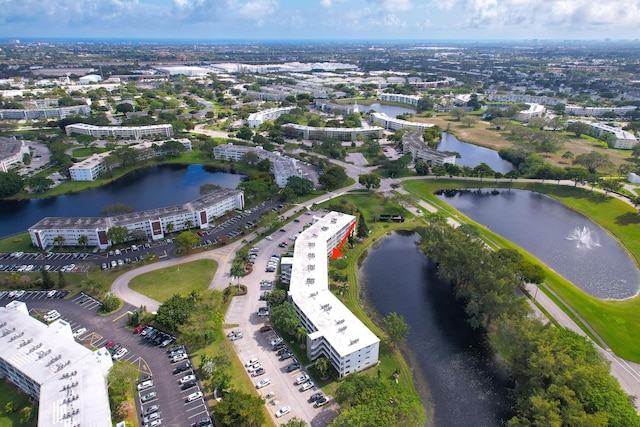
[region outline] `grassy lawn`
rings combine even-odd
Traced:
[[[633,339],[640,334],[640,297],[619,301],[598,299],[587,294],[548,268],[545,283],[552,289],[583,318],[618,356],[636,362],[640,362],[640,341]],[[541,192],[561,201],[570,208],[582,213],[607,230],[623,245],[639,265],[640,263],[640,216],[634,208],[614,198],[583,189],[564,186],[534,184],[513,182],[513,187]],[[418,194],[438,206],[444,206],[432,193],[439,188],[450,188],[479,187],[479,182],[437,180],[435,181],[414,181],[405,183],[405,188]],[[503,247],[516,247],[478,224],[474,224],[492,241]],[[450,213],[454,212],[460,218],[464,218],[472,224],[472,221],[447,206],[445,210]],[[493,183],[485,182],[483,186],[494,187]]]
[[[31,243],[30,234],[26,232],[1,240],[0,241],[0,252],[15,252],[20,251],[25,252],[29,252],[35,250]]]
[[[97,148],[99,147],[91,148],[83,148],[85,147],[81,148],[73,149],[72,154],[72,156],[78,158],[82,158],[90,156],[95,153],[101,153],[107,151],[106,148]]]
[[[0,384],[0,427],[10,427],[25,426],[29,427],[37,425],[37,406],[29,402],[29,396],[19,391],[12,385],[7,382],[3,381]],[[34,413],[32,419],[24,424],[20,422],[21,417],[20,412],[21,409],[28,406],[32,406]],[[8,402],[13,402],[15,406],[15,411],[9,414],[5,412],[5,407]]]
[[[176,293],[184,296],[188,295],[192,292],[200,292],[206,290],[209,286],[217,268],[217,263],[212,260],[199,260],[150,272],[136,277],[129,284],[130,288],[158,301],[163,302]]]

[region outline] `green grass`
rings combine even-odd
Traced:
[[[200,292],[206,290],[209,286],[217,268],[217,262],[205,259],[165,268],[140,275],[132,279],[129,284],[130,288],[160,302],[164,302],[176,293],[184,296],[188,295],[192,292]]]
[[[34,251],[34,247],[32,246],[30,237],[28,233],[23,233],[1,240],[0,241],[0,252],[16,252],[20,251],[25,252],[29,251]]]
[[[96,147],[94,148],[81,148],[73,149],[72,152],[72,156],[77,158],[81,158],[88,157],[95,153],[99,153],[106,152],[106,148],[100,148]]]
[[[588,324],[618,356],[636,362],[640,362],[640,341],[635,339],[640,333],[640,296],[624,300],[603,300],[590,296],[550,269],[546,269],[546,284]],[[607,230],[623,245],[637,263],[640,259],[640,216],[634,208],[614,198],[597,193],[593,193],[588,190],[575,187],[513,182],[513,187],[544,193],[561,201],[570,208],[582,213]],[[406,189],[420,195],[437,206],[444,206],[444,202],[439,201],[432,193],[439,188],[450,188],[479,187],[480,183],[476,182],[445,180],[408,181],[404,184]],[[516,247],[511,243],[477,224],[483,234],[502,247]],[[474,223],[447,205],[445,211]],[[494,183],[486,182],[481,186],[494,187]],[[541,264],[532,254],[526,255]],[[569,312],[569,316],[576,317]]]
[[[33,405],[29,402],[29,396],[17,390],[14,386],[7,382],[3,381],[0,384],[0,427],[10,427],[25,426],[29,427],[37,425],[37,406]],[[20,423],[20,410],[28,406],[32,406],[34,411],[32,419],[25,423]],[[13,413],[6,414],[5,407],[8,402],[13,402],[16,409]]]

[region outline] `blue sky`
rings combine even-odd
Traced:
[[[640,0],[355,0],[0,0],[0,38],[61,37],[70,38],[237,39],[352,39],[365,40],[414,39],[418,40],[459,39],[630,39],[637,38],[640,21]]]

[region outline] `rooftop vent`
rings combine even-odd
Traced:
[[[345,326],[339,328],[338,331],[340,333],[344,332],[347,328],[346,324]]]

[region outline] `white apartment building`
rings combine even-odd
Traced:
[[[636,110],[638,108],[635,106],[611,107],[584,107],[576,105],[567,105],[565,108],[565,113],[570,115],[577,116],[599,116],[607,112],[613,112],[620,116],[624,116],[628,112]]]
[[[0,172],[7,172],[12,168],[23,163],[24,155],[26,154],[30,154],[30,150],[25,141],[19,141],[14,138],[8,138],[0,137]]]
[[[78,105],[76,106],[72,106],[55,108],[33,109],[4,109],[0,110],[0,119],[25,120],[35,120],[41,118],[64,118],[71,115],[89,114],[92,108],[88,105]]]
[[[426,145],[421,132],[406,132],[402,138],[402,144],[403,154],[409,154],[413,157],[414,161],[420,160],[433,166],[438,165],[442,165],[446,163],[455,164],[456,159],[456,155],[452,153],[435,150]]]
[[[420,101],[421,97],[417,95],[410,95],[387,93],[382,93],[380,96],[381,101],[386,102],[392,102],[411,105],[417,107],[419,101]]]
[[[214,220],[229,211],[244,208],[244,194],[241,190],[229,189],[222,189],[185,204],[160,208],[103,218],[97,217],[46,217],[28,229],[33,246],[43,249],[54,246],[56,237],[61,236],[65,239],[63,245],[71,246],[78,245],[78,239],[84,235],[88,237],[88,246],[97,246],[104,249],[110,246],[112,242],[107,238],[107,233],[111,227],[126,227],[131,234],[134,230],[143,230],[149,239],[157,240],[165,237],[165,233],[184,230],[194,227],[199,228],[208,228],[214,226]]]
[[[73,165],[69,169],[71,181],[93,181],[97,179],[101,173],[105,172],[110,168],[115,168],[119,164],[114,164],[108,167],[104,159],[109,156],[111,152],[92,154],[91,156]],[[150,141],[144,141],[129,147],[139,151],[139,160],[142,160],[162,155],[162,150],[155,150],[154,146],[161,147],[163,143]],[[186,138],[181,138],[176,140],[181,143],[188,151],[192,151],[192,145],[190,140]]]
[[[344,115],[351,114],[355,112],[359,112],[359,107],[357,103],[351,104],[340,104],[334,103],[320,99],[315,99],[314,103],[316,108],[321,111],[333,113],[333,112],[338,111]]]
[[[356,141],[358,136],[366,137],[371,136],[375,138],[382,138],[384,133],[384,129],[376,126],[368,127],[346,128],[322,127],[313,127],[289,123],[282,125],[282,128],[287,128],[296,130],[303,139],[312,140],[321,140],[325,138],[331,138],[343,141]]]
[[[380,340],[347,308],[328,289],[328,267],[329,257],[334,258],[334,249],[339,250],[355,229],[356,217],[337,212],[330,212],[310,227],[302,232],[296,240],[290,280],[289,297],[294,305],[301,323],[307,331],[307,355],[310,360],[314,360],[321,356],[325,356],[336,370],[340,377],[374,366],[378,361]]]
[[[577,120],[575,121],[568,121],[567,124],[574,122],[579,122],[584,123],[590,126],[590,135],[597,138],[604,134],[611,134],[615,136],[616,140],[611,144],[612,148],[621,149],[631,149],[639,143],[639,142],[633,133],[623,130],[619,128],[596,122],[592,122],[584,120]]]
[[[528,109],[519,111],[515,118],[516,120],[521,121],[526,121],[534,117],[542,117],[546,110],[544,106],[540,104],[532,103],[528,103]]]
[[[81,123],[76,123],[65,127],[66,134],[69,136],[73,134],[81,134],[90,135],[98,138],[107,137],[111,137],[129,139],[140,139],[151,136],[163,136],[171,139],[173,132],[172,124],[163,124],[144,126],[131,127],[127,126],[97,126]]]
[[[434,126],[434,124],[414,122],[391,117],[383,113],[379,113],[375,112],[370,114],[370,122],[373,124],[381,124],[384,129],[394,130],[404,129],[408,129],[419,130],[423,131],[426,129]]]
[[[112,426],[106,377],[113,364],[110,355],[105,348],[92,351],[74,340],[70,323],[60,319],[48,325],[30,316],[26,304],[18,301],[12,301],[4,307],[0,307],[0,377],[11,382],[38,402],[38,426],[47,427],[68,427],[77,426],[108,427]]]
[[[266,121],[275,120],[280,116],[290,111],[296,107],[282,107],[280,108],[273,108],[250,114],[247,120],[248,126],[251,128],[257,128]]]
[[[545,96],[530,95],[520,94],[488,94],[487,99],[491,102],[499,102],[522,103],[532,103],[545,105],[554,106],[560,103],[566,104],[568,100],[563,99]]]
[[[259,159],[267,159],[271,162],[270,171],[274,176],[274,179],[277,185],[281,188],[285,187],[289,177],[294,176],[304,178],[302,171],[297,164],[297,160],[276,152],[265,151],[261,146],[255,147],[235,145],[230,143],[229,144],[219,145],[214,148],[214,154],[215,158],[230,161],[241,161],[244,155],[249,152],[255,153]]]

